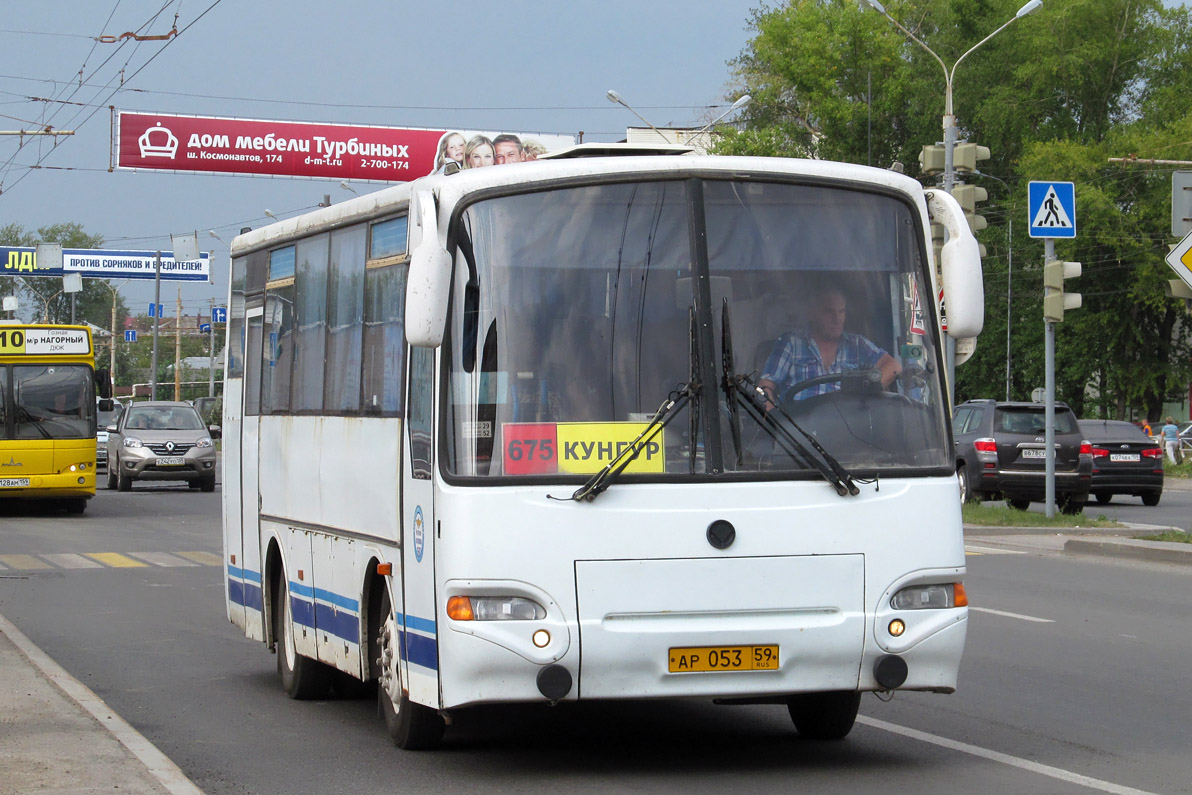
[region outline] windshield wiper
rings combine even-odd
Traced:
[[[695,393],[690,384],[685,384],[678,390],[672,392],[655,413],[643,431],[603,468],[572,494],[569,499],[575,501],[592,501],[610,486],[613,482],[678,413],[690,400]]]
[[[737,458],[739,467],[742,457],[739,417],[736,407],[738,402],[789,456],[816,469],[835,489],[840,496],[857,496],[860,492],[850,472],[811,435],[794,421],[780,404],[775,404],[773,409],[766,411],[767,399],[762,389],[747,375],[736,373],[733,367],[729,305],[726,297],[722,306],[722,343],[723,385],[731,415],[733,440],[737,450]],[[786,426],[772,415],[776,410],[809,444],[818,456],[812,454]]]

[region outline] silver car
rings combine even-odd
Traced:
[[[219,436],[219,426],[205,427],[194,407],[184,402],[151,401],[135,403],[126,408],[116,424],[107,426],[108,488],[129,491],[134,480],[185,480],[191,488],[200,488],[207,493],[215,490],[216,453],[213,440]]]

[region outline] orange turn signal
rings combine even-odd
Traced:
[[[392,574],[392,563],[379,563],[376,568],[376,573],[379,575],[387,576]]]
[[[447,614],[451,619],[459,621],[469,621],[474,620],[474,616],[471,603],[469,598],[465,596],[454,596],[449,598],[447,605]]]
[[[954,606],[957,607],[967,606],[969,604],[966,591],[963,583],[958,582],[954,584]]]

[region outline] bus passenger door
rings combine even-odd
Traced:
[[[259,467],[260,391],[263,308],[257,307],[248,310],[246,319],[244,395],[240,420],[239,449],[239,481],[230,484],[225,480],[223,489],[235,488],[239,500],[234,504],[229,496],[225,498],[230,510],[234,505],[240,514],[241,547],[238,557],[244,578],[246,599],[245,632],[248,638],[265,641],[263,603],[263,568],[261,559],[259,507]],[[224,457],[231,454],[225,446]],[[253,603],[248,605],[251,590]]]
[[[435,525],[433,476],[435,349],[411,347],[405,425],[402,435],[402,516],[401,535],[403,596],[400,600],[398,622],[403,634],[403,676],[412,701],[434,707],[439,706],[438,659],[434,561]]]

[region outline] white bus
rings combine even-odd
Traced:
[[[249,636],[275,650],[283,689],[294,698],[320,698],[331,686],[374,681],[388,729],[401,748],[438,745],[453,712],[478,704],[679,698],[786,705],[799,736],[840,739],[852,728],[862,691],[954,691],[966,633],[965,563],[936,293],[946,290],[948,334],[971,339],[981,330],[983,297],[977,245],[954,199],[891,171],[817,161],[660,155],[633,157],[570,157],[421,178],[240,235],[232,245],[231,311],[223,427],[227,616]],[[847,331],[830,342],[817,337],[826,305]],[[937,279],[930,225],[948,229]],[[815,375],[814,358],[835,347],[828,373]]]

